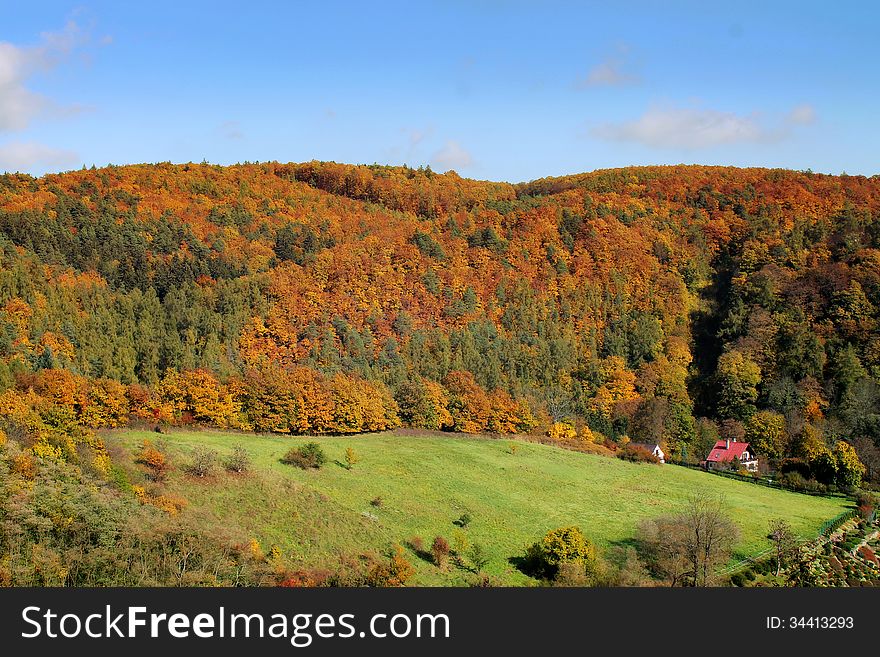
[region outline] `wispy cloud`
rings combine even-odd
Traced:
[[[16,172],[21,171],[31,171],[37,169],[61,169],[75,166],[79,161],[79,155],[71,150],[59,149],[33,142],[12,142],[0,145],[0,171]]]
[[[586,88],[602,86],[621,86],[633,84],[639,82],[638,76],[626,72],[623,67],[623,63],[617,60],[607,60],[598,64],[591,69],[585,78],[579,81],[577,86],[582,89]]]
[[[614,54],[607,57],[602,61],[596,64],[587,72],[586,76],[576,82],[576,88],[583,89],[605,86],[622,86],[640,83],[640,77],[631,71],[630,55],[630,48],[625,45],[619,45]]]
[[[228,140],[240,140],[244,138],[244,133],[239,122],[232,120],[222,122],[218,127],[217,130],[220,136]]]
[[[593,134],[600,138],[614,141],[635,142],[655,148],[701,149],[724,144],[763,141],[768,137],[761,128],[756,115],[741,116],[734,113],[709,109],[654,106],[649,109],[639,118],[628,122],[605,124],[594,129]]]
[[[813,106],[809,104],[801,104],[794,108],[789,114],[788,119],[790,123],[800,125],[806,125],[814,123],[816,120],[816,112]]]
[[[49,98],[30,89],[28,83],[34,75],[54,68],[87,39],[76,23],[71,21],[60,32],[42,32],[40,43],[35,46],[19,46],[6,42],[0,42],[0,133],[25,130],[35,118],[51,114],[62,115],[77,111],[75,107],[61,106]]]
[[[473,165],[474,161],[470,152],[464,148],[456,140],[448,140],[443,147],[432,155],[431,162],[436,165],[441,169],[460,169],[467,168]]]
[[[785,116],[769,122],[760,113],[740,114],[708,108],[654,105],[635,120],[617,123],[609,123],[595,127],[592,131],[593,136],[610,141],[633,142],[654,148],[666,148],[690,150],[704,149],[722,145],[744,143],[773,143],[790,136],[793,126],[810,124],[815,120],[815,112],[811,105],[800,105]]]

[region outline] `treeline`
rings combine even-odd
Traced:
[[[504,433],[528,432],[537,425],[528,405],[499,390],[487,393],[468,372],[451,372],[442,385],[422,378],[413,378],[400,386],[395,397],[383,384],[341,373],[329,377],[303,366],[288,371],[277,368],[248,371],[245,375],[222,382],[208,370],[170,371],[154,386],[135,384],[125,385],[108,378],[90,379],[63,369],[48,369],[16,374],[14,386],[0,394],[0,423],[8,433],[25,439],[40,455],[73,456],[75,450],[68,434],[86,435],[85,429],[117,428],[133,422],[177,426],[195,425],[297,435],[358,433],[385,430],[400,426],[402,418],[410,427],[471,433],[489,432]]]

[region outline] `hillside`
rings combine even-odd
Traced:
[[[519,441],[513,454],[507,441],[387,433],[320,439],[330,461],[318,471],[307,471],[279,462],[289,447],[302,445],[307,439],[201,432],[174,431],[164,438],[173,468],[166,490],[189,501],[181,517],[203,516],[236,535],[257,539],[265,552],[275,545],[284,557],[303,567],[335,567],[341,557],[366,551],[385,552],[392,543],[407,545],[418,535],[428,546],[437,534],[452,542],[457,533],[485,548],[489,560],[485,570],[501,584],[534,583],[508,560],[522,557],[527,546],[555,527],[576,524],[604,550],[631,542],[640,520],[680,511],[691,494],[723,498],[726,510],[742,532],[735,556],[749,556],[768,548],[767,529],[770,518],[785,517],[803,538],[814,538],[820,525],[849,506],[848,500],[806,496],[739,482],[680,467],[637,464]],[[238,442],[244,445],[254,460],[252,473],[241,477],[220,471],[204,481],[182,472],[196,447],[208,447],[226,458]],[[407,555],[417,570],[416,585],[468,585],[475,577],[468,568],[439,569],[407,547]],[[143,440],[156,441],[156,433],[129,430],[107,436],[108,443],[125,447],[123,462],[133,482],[148,485],[132,460]],[[360,459],[350,471],[342,466],[346,447],[355,449]],[[465,512],[472,517],[464,530],[454,524]],[[380,506],[369,503],[380,496]]]
[[[399,425],[469,432],[541,431],[559,421],[559,431],[613,447],[625,435],[637,440],[660,440],[678,458],[699,459],[718,436],[748,440],[796,480],[844,489],[878,473],[880,429],[880,352],[876,338],[880,304],[880,179],[777,170],[690,166],[618,169],[512,185],[464,179],[452,172],[311,162],[305,164],[143,165],[76,171],[34,179],[25,175],[0,175],[0,387],[49,396],[51,403],[72,407],[78,423],[93,427],[119,425],[130,414],[146,419],[295,433],[355,432]]]
[[[8,494],[0,499],[0,582],[96,584],[276,582],[257,558],[239,571],[243,536],[196,515],[185,522],[170,482],[134,490],[122,475],[129,454],[115,452],[96,429],[202,427],[266,434],[317,436],[334,450],[347,436],[405,427],[456,434],[531,434],[582,452],[612,454],[630,441],[658,441],[672,459],[699,463],[718,438],[751,442],[763,465],[792,489],[851,493],[878,485],[880,466],[880,179],[795,171],[695,166],[627,168],[512,184],[470,180],[425,169],[312,162],[301,164],[155,164],[75,171],[39,177],[0,175],[0,477]],[[623,464],[564,452],[560,472],[541,471],[574,495],[563,505],[526,466],[467,494],[476,511],[500,508],[515,543],[495,544],[495,556],[515,556],[543,520],[585,522],[601,545],[627,537],[633,526],[601,522],[600,513],[673,504],[682,497],[674,482],[655,490],[622,473]],[[432,473],[461,459],[479,470],[479,445],[443,439],[403,460],[430,483],[415,504],[433,500],[444,515],[456,506],[436,498],[447,487]],[[344,477],[312,492],[335,500],[332,526],[349,526],[368,493]],[[406,540],[405,533],[440,530],[395,522],[370,529],[358,520],[372,546]],[[183,578],[162,552],[169,543],[182,550],[195,541],[200,566]],[[815,498],[790,496],[785,515],[804,528],[826,514],[809,515]],[[607,496],[583,487],[583,472],[607,470]],[[321,532],[311,544],[287,545],[306,561],[323,553]],[[763,519],[747,532],[744,549],[758,545]],[[191,486],[183,495],[207,510],[214,507]],[[393,498],[398,485],[390,475],[377,478]],[[278,529],[266,529],[266,541],[284,542]],[[277,495],[276,483],[249,496]],[[668,468],[686,481],[701,474]]]

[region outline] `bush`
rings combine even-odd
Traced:
[[[250,456],[241,443],[234,446],[232,454],[227,459],[225,463],[225,468],[229,471],[241,474],[245,473],[250,470],[251,464]]]
[[[374,563],[369,569],[366,582],[369,586],[380,587],[401,587],[415,574],[415,569],[406,558],[402,546],[396,545],[393,549],[388,561]]]
[[[489,557],[485,550],[481,544],[476,543],[470,548],[469,557],[474,566],[475,570],[479,575],[482,571],[489,562]]]
[[[149,440],[144,440],[140,450],[135,457],[135,462],[143,466],[149,479],[155,482],[161,482],[166,479],[169,466],[164,451],[157,447]]]
[[[460,564],[464,555],[470,544],[467,533],[459,529],[454,529],[452,536],[452,542],[453,550]]]
[[[354,465],[360,461],[360,458],[352,447],[347,447],[344,456],[346,467],[350,471]]]
[[[296,466],[305,469],[320,469],[326,462],[326,456],[323,450],[318,443],[310,442],[298,448],[291,448],[282,459],[283,463]]]
[[[779,465],[779,471],[783,473],[797,473],[805,480],[812,478],[812,470],[807,460],[800,458],[784,458]]]
[[[638,447],[628,444],[617,451],[616,456],[620,459],[630,462],[637,463],[641,462],[659,464],[660,462],[658,458],[648,450],[642,447]]]
[[[450,553],[450,548],[448,542],[441,536],[436,536],[433,541],[431,548],[431,553],[436,565],[441,568],[445,567],[447,561]]]
[[[465,512],[452,524],[454,524],[462,528],[466,528],[472,521],[472,517],[469,513]]]
[[[381,508],[383,505],[383,498],[380,496],[376,496],[370,501],[370,505],[376,508]]]
[[[570,526],[549,531],[540,541],[529,547],[526,553],[526,566],[536,576],[551,579],[557,575],[561,563],[568,562],[581,564],[582,569],[593,568],[597,562],[598,556],[595,545],[584,536],[578,527]]]
[[[589,586],[593,583],[593,579],[588,575],[582,562],[568,561],[564,561],[559,564],[555,575],[552,582],[553,586],[560,587],[585,587]]]
[[[217,452],[201,446],[194,448],[191,461],[185,469],[188,474],[202,478],[213,474],[217,463]]]
[[[876,495],[866,491],[860,491],[857,496],[856,503],[859,513],[862,518],[867,519],[877,507],[878,503],[877,497]]]

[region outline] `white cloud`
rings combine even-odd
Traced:
[[[80,159],[77,153],[69,150],[53,148],[42,144],[30,142],[13,142],[0,145],[0,171],[16,172],[21,171],[32,171],[38,169],[46,170],[50,169],[55,170],[69,168],[76,165]]]
[[[50,99],[29,89],[28,82],[33,75],[54,68],[79,45],[85,42],[85,37],[74,22],[70,22],[60,32],[46,32],[41,34],[41,43],[36,46],[19,46],[6,42],[0,42],[0,132],[20,131],[26,129],[36,117],[49,113],[66,114],[73,108],[60,107]]]
[[[635,84],[640,81],[640,77],[630,71],[630,46],[624,43],[620,43],[616,46],[614,54],[610,55],[590,69],[585,77],[577,81],[576,86],[581,89],[603,86],[621,86]]]
[[[615,141],[630,141],[656,148],[701,149],[725,144],[776,141],[781,135],[776,131],[765,130],[756,114],[744,116],[729,112],[698,108],[666,107],[654,106],[636,120],[614,124],[605,124],[594,129],[593,134],[599,138]]]
[[[624,62],[619,59],[609,59],[594,66],[588,73],[586,77],[578,83],[578,88],[585,88],[601,86],[620,86],[637,83],[640,78],[626,71]]]
[[[47,99],[27,89],[24,85],[24,72],[28,65],[28,58],[23,51],[8,43],[0,43],[0,132],[23,130],[27,127],[31,119],[43,110],[47,103]]]
[[[814,123],[816,119],[816,112],[813,106],[809,104],[801,104],[794,108],[789,114],[788,119],[790,123],[800,125],[806,125]]]
[[[436,164],[440,169],[455,169],[466,168],[472,166],[474,162],[472,155],[457,142],[449,139],[441,149],[434,153],[431,159],[432,163]]]

